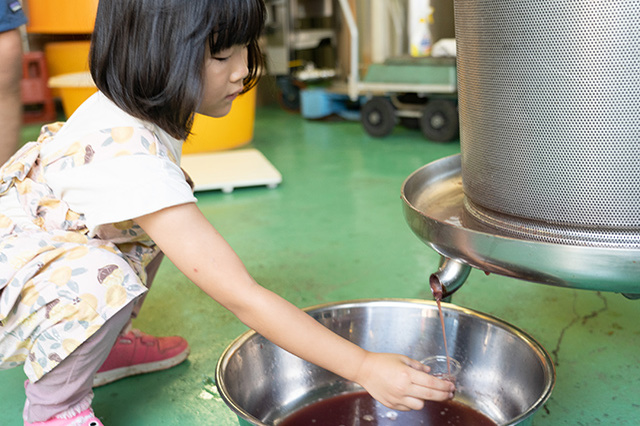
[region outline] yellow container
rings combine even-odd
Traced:
[[[89,34],[93,32],[94,25],[97,12],[98,0],[26,0],[25,3],[28,21],[27,26],[27,32],[31,33],[52,34]]]
[[[236,98],[229,114],[223,117],[217,118],[196,114],[191,134],[183,145],[183,154],[218,151],[238,147],[250,143],[253,138],[255,117],[256,99],[256,88]]]
[[[89,71],[88,59],[90,46],[90,41],[62,41],[60,42],[49,42],[45,44],[44,49],[49,76],[53,77],[65,74]],[[52,89],[53,96],[58,97],[62,96],[59,89]]]
[[[80,72],[76,73],[70,73],[49,78],[49,87],[58,90],[60,93],[62,101],[63,110],[67,118],[71,116],[76,109],[88,98],[97,91],[96,87],[89,72]]]
[[[71,41],[51,42],[45,43],[44,50],[47,64],[47,68],[50,76],[55,76],[64,74],[89,71],[89,63],[88,59],[90,47],[90,41]]]
[[[257,89],[254,88],[236,99],[233,104],[230,113],[223,117],[217,118],[196,114],[191,134],[183,145],[183,154],[219,151],[234,148],[248,144],[253,138],[255,118],[256,98]],[[97,91],[89,72],[80,72],[61,75],[49,78],[49,86],[61,92],[62,103],[65,114],[68,118],[88,98]]]

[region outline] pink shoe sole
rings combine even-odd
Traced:
[[[95,416],[92,409],[89,408],[74,416],[69,418],[55,418],[42,422],[29,423],[25,421],[23,426],[104,426],[102,422]]]

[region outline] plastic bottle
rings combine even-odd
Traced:
[[[429,25],[433,20],[433,9],[430,4],[430,0],[410,0],[408,10],[409,47],[410,55],[416,57],[427,56],[431,53],[432,41]]]

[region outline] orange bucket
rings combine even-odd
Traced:
[[[25,9],[28,20],[27,27],[27,32],[31,33],[52,34],[91,34],[93,30],[97,12],[98,0],[27,0]]]

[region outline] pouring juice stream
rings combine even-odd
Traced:
[[[442,286],[438,279],[434,277],[430,277],[430,284],[431,290],[438,307],[439,314],[442,330],[444,345],[444,349],[447,363],[447,367],[448,377],[451,377],[451,366],[449,354],[448,352],[447,341],[444,322],[443,313],[441,305],[441,302],[443,294]]]

